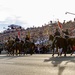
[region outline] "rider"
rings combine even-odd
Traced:
[[[52,45],[53,46],[51,47],[56,49],[56,45],[55,44],[59,37],[60,37],[60,33],[58,29],[59,28],[56,28],[56,32],[54,33],[54,37]],[[54,55],[54,49],[53,51],[53,55],[52,56]],[[58,54],[59,56],[59,53]]]
[[[57,28],[55,34],[54,32],[54,37],[59,37],[60,35],[60,33],[58,29]]]
[[[8,42],[10,42],[11,38],[9,36],[8,38]]]
[[[65,38],[68,39],[69,37],[69,32],[67,28],[66,31],[61,31],[65,34]]]
[[[58,29],[59,28],[56,28],[56,32],[54,33],[54,37],[53,44],[57,38],[60,37],[60,33]]]
[[[26,35],[25,42],[29,42],[30,40],[31,39],[27,36],[29,35]]]
[[[17,37],[19,36],[16,36],[15,41],[15,42],[19,42],[21,40]]]

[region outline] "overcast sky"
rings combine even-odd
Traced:
[[[26,28],[28,27],[32,27],[33,25],[36,26],[40,26],[44,25],[45,22],[47,24],[50,20],[54,20],[54,21],[58,19],[59,19],[59,21],[63,22],[63,20],[70,21],[68,20],[73,20],[75,17],[75,15],[67,14],[66,16],[65,12],[68,12],[75,13],[75,0],[0,0],[0,31],[4,30],[3,28],[5,27],[6,29],[8,25],[12,24],[16,24],[21,25],[21,26]]]

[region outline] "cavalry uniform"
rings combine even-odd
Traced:
[[[56,43],[58,39],[59,37],[60,39],[60,33],[57,28],[55,34],[54,32],[54,37],[52,45],[52,48],[56,48],[56,49],[56,51],[58,51],[58,47],[57,49],[56,46],[55,42]],[[53,51],[53,55],[51,56],[54,56],[54,49]],[[58,55],[59,57],[59,52]]]
[[[27,34],[25,40],[25,45],[26,53],[26,55],[28,51],[32,56],[34,48],[35,44],[32,42],[31,42],[29,37],[28,36]]]
[[[20,38],[19,40],[18,36],[16,36],[14,45],[15,47],[18,43],[19,45]]]
[[[69,33],[67,28],[66,31],[62,31],[64,34],[66,39],[70,38],[69,37]]]
[[[27,36],[29,35],[26,35],[25,42],[29,42],[30,40],[31,39]]]
[[[15,42],[19,42],[20,41],[18,37],[16,37]]]
[[[60,36],[60,32],[58,31],[56,31],[54,35],[54,37]]]
[[[60,38],[60,33],[57,28],[56,31],[54,34],[54,39],[56,40],[59,36]]]
[[[9,36],[7,43],[8,41],[8,44],[11,40]]]
[[[60,36],[60,31],[59,33],[58,29],[56,29],[56,33],[55,31],[53,42],[52,45],[56,42],[57,38],[61,37]]]

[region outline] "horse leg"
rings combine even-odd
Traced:
[[[8,56],[10,56],[10,50],[8,48]]]
[[[71,57],[74,52],[72,49],[71,55]]]
[[[58,54],[58,57],[60,53],[58,47],[56,47],[56,50]]]
[[[12,50],[12,54],[14,57],[14,50]]]
[[[18,54],[18,50],[16,48],[16,57]]]
[[[60,55],[61,56],[62,56],[63,48],[62,49]]]
[[[62,48],[59,48],[59,54],[61,57],[62,53]]]
[[[0,53],[1,55],[1,51],[0,49]]]
[[[66,51],[67,48],[64,46],[63,48],[64,56],[66,56],[67,49]]]
[[[30,50],[29,48],[30,51],[31,56],[33,53],[33,49],[31,48]]]
[[[19,49],[19,56],[22,55],[22,51],[21,50],[23,49]]]
[[[64,51],[64,56],[66,56],[66,51]]]
[[[25,53],[25,49],[23,49],[23,53],[25,56],[26,51]]]
[[[27,56],[28,50],[27,48],[25,52],[26,54]]]
[[[54,48],[53,51],[52,57],[54,57]]]

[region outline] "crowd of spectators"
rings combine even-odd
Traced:
[[[49,37],[50,34],[54,35],[55,29],[59,27],[58,26],[57,23],[52,23],[51,21],[51,23],[43,25],[41,26],[43,27],[32,27],[25,29],[20,26],[16,25],[11,25],[7,27],[9,28],[1,33],[0,34],[0,41],[4,41],[3,42],[7,40],[8,40],[9,35],[13,40],[16,36],[16,34],[17,36],[19,32],[19,35],[20,39],[24,40],[25,36],[28,35],[30,36],[31,41],[37,42],[35,41],[39,40],[43,41],[47,40],[46,41],[50,38]],[[75,36],[75,20],[73,21],[69,21],[65,23],[61,23],[62,27],[63,30],[68,29],[69,29],[69,32],[71,36]]]
[[[47,45],[49,45],[49,37],[52,33],[53,36],[57,27],[58,29],[58,25],[57,22],[53,23],[52,24],[52,20],[51,23],[50,23],[43,25],[41,26],[43,27],[32,27],[25,29],[20,26],[16,25],[13,25],[13,24],[9,26],[8,25],[8,29],[3,31],[4,32],[0,33],[0,41],[3,42],[7,42],[7,41],[9,37],[14,40],[16,37],[17,36],[19,36],[20,39],[24,41],[27,34],[29,36],[31,41],[35,43],[36,47],[35,48],[35,53],[46,53],[50,52],[50,48],[48,47],[51,47]],[[62,29],[60,30],[64,30],[68,29],[70,34],[70,36],[75,37],[75,19],[74,21],[70,21],[62,23],[59,23],[62,25]]]

